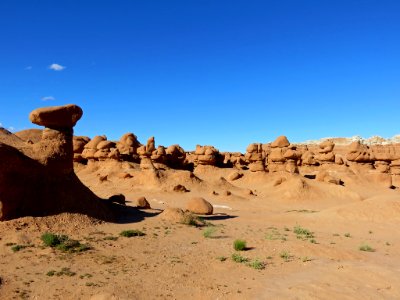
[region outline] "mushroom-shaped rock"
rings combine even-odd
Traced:
[[[290,145],[290,143],[287,138],[286,136],[279,136],[273,143],[272,141],[271,147],[274,148],[282,148],[286,147]]]
[[[207,201],[204,198],[200,197],[195,197],[188,201],[186,206],[187,210],[188,210],[193,213],[203,215],[211,215],[213,212],[213,206]]]
[[[29,116],[31,122],[35,124],[43,126],[54,129],[67,128],[71,128],[75,126],[78,120],[82,117],[83,113],[82,109],[78,105],[68,104],[70,105],[61,106],[45,107],[36,109],[31,112]]]

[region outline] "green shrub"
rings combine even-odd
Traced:
[[[242,256],[240,254],[234,253],[231,257],[234,262],[240,263],[244,263],[249,261],[249,259]]]
[[[293,232],[299,237],[309,238],[313,238],[314,237],[312,232],[310,230],[303,228],[299,226],[295,226]]]
[[[85,244],[81,244],[78,240],[69,239],[69,237],[65,235],[59,235],[50,233],[46,233],[41,236],[42,241],[45,245],[66,252],[81,252],[86,251],[92,249],[89,245]]]
[[[55,247],[60,244],[68,240],[68,236],[64,235],[59,235],[50,233],[46,233],[41,236],[41,240],[43,241],[46,246],[51,247]]]
[[[234,241],[233,246],[236,251],[242,251],[246,249],[246,241],[238,239]]]
[[[206,238],[211,238],[216,231],[216,228],[212,226],[211,227],[209,226],[203,230],[203,236]]]
[[[289,252],[285,251],[283,251],[280,253],[280,257],[286,261],[287,263],[291,258],[292,257]]]
[[[359,249],[361,251],[371,252],[375,252],[375,249],[374,249],[370,246],[368,244],[364,244],[360,246]]]
[[[120,236],[126,237],[143,236],[146,234],[139,230],[125,230],[121,232],[120,231]]]
[[[15,245],[11,247],[11,249],[13,252],[17,252],[28,247],[31,247],[31,245]]]
[[[248,266],[253,268],[259,270],[265,269],[266,265],[266,263],[264,262],[262,262],[256,259],[256,260],[253,261],[247,264]]]

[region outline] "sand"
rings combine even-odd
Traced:
[[[80,180],[100,197],[108,197],[117,193],[124,193],[130,207],[138,197],[145,196],[153,209],[137,210],[115,223],[101,222],[83,215],[67,214],[37,218],[27,217],[0,223],[0,299],[7,299],[400,299],[400,237],[398,230],[400,223],[400,192],[364,181],[355,175],[344,176],[345,186],[340,186],[305,178],[300,175],[243,172],[244,176],[232,182],[226,179],[233,170],[204,166],[197,167],[192,175],[189,171],[168,170],[156,172],[140,170],[138,165],[130,163],[111,162],[74,166]],[[203,217],[209,226],[201,227],[170,223],[157,216],[167,206],[185,208],[187,200],[200,195],[214,205],[214,215]],[[44,232],[63,234],[92,246],[92,250],[76,253],[70,253],[44,246],[40,238]],[[119,236],[120,231],[136,228],[146,235],[130,238]],[[248,249],[239,252],[233,249],[233,242],[237,239],[246,240]],[[235,253],[247,258],[251,264],[234,262],[231,257]],[[296,227],[309,230],[312,237],[294,233]],[[190,192],[173,192],[173,186],[183,184]],[[369,245],[374,251],[360,251],[361,245]],[[134,177],[122,179],[120,172],[128,172]],[[29,246],[16,252],[11,247],[17,245]],[[274,182],[283,176],[287,179],[275,187]],[[203,237],[206,229],[211,231],[211,237]],[[253,266],[265,266],[259,271]],[[106,174],[107,180],[98,179]]]

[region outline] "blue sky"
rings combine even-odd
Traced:
[[[157,144],[168,145],[178,143],[188,150],[199,144],[213,145],[222,150],[243,151],[250,142],[267,142],[284,133],[293,142],[330,136],[377,135],[388,137],[399,134],[400,90],[400,1],[340,0],[218,1],[214,0],[172,1],[100,1],[28,1],[0,1],[0,121],[4,127],[18,130],[35,127],[28,120],[28,113],[36,107],[76,103],[84,109],[84,116],[75,128],[76,135],[106,134],[109,139],[117,139],[126,132],[134,132],[142,143],[154,134]]]

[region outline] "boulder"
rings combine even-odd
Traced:
[[[136,207],[144,209],[150,209],[151,207],[149,203],[145,197],[140,197],[135,201]]]
[[[211,215],[213,212],[213,206],[207,201],[204,198],[200,197],[195,197],[188,201],[186,206],[187,210],[193,213],[203,215]]]

